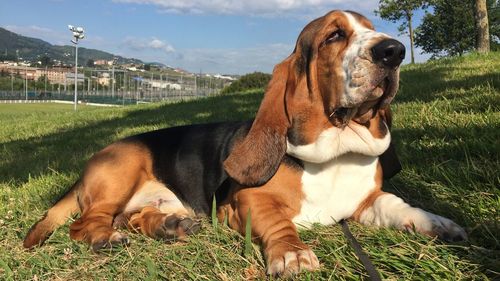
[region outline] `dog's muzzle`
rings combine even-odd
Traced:
[[[399,66],[402,62],[405,56],[405,48],[403,44],[394,39],[384,39],[373,46],[370,50],[372,54],[372,65],[375,69],[369,79],[367,79],[364,86],[358,87],[365,90],[358,93],[360,98],[357,104],[353,104],[345,106],[341,106],[334,108],[330,108],[330,112],[329,116],[332,123],[336,126],[344,128],[351,119],[358,123],[365,123],[371,119],[376,113],[378,109],[387,107],[393,99],[399,87]],[[369,86],[374,84],[377,86]]]

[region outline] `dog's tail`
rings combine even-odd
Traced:
[[[67,193],[60,198],[46,213],[43,218],[32,226],[23,242],[23,246],[26,248],[32,248],[36,246],[42,245],[55,229],[66,222],[69,217],[78,212],[80,212],[77,195],[81,185],[80,181],[77,181],[70,189]]]

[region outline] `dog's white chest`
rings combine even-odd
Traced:
[[[304,163],[304,172],[302,178],[302,187],[305,197],[301,203],[300,213],[292,220],[298,227],[308,227],[313,223],[320,223],[326,225],[333,224],[352,215],[358,207],[361,202],[365,199],[376,186],[375,179],[377,168],[378,157],[352,153],[348,153],[325,163]]]

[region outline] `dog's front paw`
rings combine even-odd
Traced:
[[[111,250],[119,248],[121,246],[130,244],[130,241],[127,235],[119,232],[115,231],[107,238],[98,239],[95,241],[91,242],[91,245],[93,252],[97,252],[108,249],[112,249]]]
[[[445,241],[452,242],[462,241],[467,240],[467,235],[464,229],[457,224],[451,220],[440,216],[434,215],[432,228],[431,235],[436,236],[441,239]]]
[[[451,220],[444,217],[427,212],[419,218],[406,225],[407,230],[412,230],[413,228],[417,231],[430,236],[435,237],[437,236],[440,239],[449,242],[455,242],[467,240],[467,235],[464,229],[457,224]]]
[[[315,270],[319,268],[319,261],[314,252],[307,248],[305,249],[297,249],[291,248],[281,254],[274,255],[268,258],[267,274],[275,276],[279,275],[283,275],[288,276],[296,274],[302,271],[311,271]]]

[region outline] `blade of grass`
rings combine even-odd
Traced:
[[[216,211],[217,212],[216,198],[214,195],[213,198],[211,214],[212,227],[215,229],[217,229],[218,225],[217,215]]]
[[[252,253],[252,249],[253,249],[252,245],[252,241],[251,222],[251,209],[249,208],[247,212],[247,215],[245,229],[245,246],[244,255],[245,257],[249,257]]]

